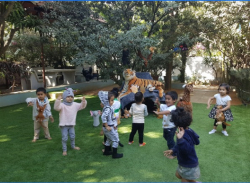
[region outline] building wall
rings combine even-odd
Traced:
[[[211,67],[208,67],[203,64],[204,57],[187,57],[187,61],[185,73],[186,77],[190,79],[195,77],[199,79],[199,81],[204,82],[210,82],[215,80],[215,73]],[[179,76],[180,72],[178,69],[174,69],[172,75],[172,80],[174,81],[178,79],[178,74]],[[218,65],[217,74],[218,72],[217,79],[220,80],[221,76],[221,70]],[[166,74],[165,70],[163,73],[163,76],[167,75]]]

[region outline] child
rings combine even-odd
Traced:
[[[32,114],[34,122],[34,137],[32,141],[32,142],[36,142],[37,139],[39,139],[40,128],[43,127],[44,132],[45,136],[48,140],[50,140],[52,139],[49,132],[48,126],[48,122],[49,118],[50,120],[53,124],[54,120],[53,117],[51,113],[51,107],[49,103],[49,101],[46,95],[46,89],[42,87],[41,87],[36,90],[36,92],[37,98],[27,98],[26,101],[28,104],[28,106],[33,106],[33,112]],[[36,120],[36,116],[38,115],[38,107],[40,106],[45,107],[45,109],[43,113],[44,119],[45,120],[41,121]]]
[[[228,84],[224,83],[220,84],[218,89],[219,93],[214,95],[214,96],[209,98],[207,104],[207,109],[211,108],[210,107],[210,103],[211,103],[213,99],[216,99],[216,104],[211,110],[208,116],[211,118],[215,119],[213,129],[208,133],[211,134],[212,134],[216,132],[217,124],[216,125],[217,121],[215,118],[217,112],[218,113],[223,112],[225,117],[226,121],[233,121],[233,117],[232,113],[230,109],[231,101],[231,97],[227,94],[229,94],[229,90],[230,88]],[[224,124],[222,124],[223,129],[222,132],[225,136],[228,136],[228,134],[226,130],[226,125]],[[224,108],[220,109],[217,109],[217,105],[218,107],[220,105]]]
[[[163,127],[163,136],[167,142],[167,145],[169,149],[171,149],[175,146],[174,135],[175,137],[176,127],[173,122],[170,121],[171,117],[171,111],[175,110],[176,108],[175,103],[178,97],[178,96],[177,92],[173,91],[170,91],[166,93],[165,98],[165,103],[167,104],[160,104],[159,100],[157,97],[156,104],[158,105],[158,109],[160,106],[160,112],[154,111],[157,114],[163,115],[163,123],[162,121]],[[174,153],[173,155],[167,156],[169,159],[173,159],[176,158],[176,154]]]
[[[71,147],[76,150],[80,150],[80,148],[75,146],[75,131],[74,127],[76,124],[76,120],[77,112],[87,107],[87,102],[83,96],[82,101],[83,102],[79,103],[74,102],[74,94],[72,88],[69,88],[63,92],[63,96],[59,96],[55,102],[54,107],[55,110],[60,112],[59,115],[59,127],[61,128],[62,138],[62,144],[63,156],[67,156],[67,146],[68,134],[69,134],[71,142]],[[63,102],[61,104],[61,98],[63,98]]]
[[[120,100],[119,102],[117,98],[119,94],[119,90],[118,88],[114,88],[110,91],[114,94],[115,99],[114,97],[114,102],[112,106],[113,110],[114,108],[114,113],[116,120],[116,125],[115,123],[114,128],[116,132],[117,133],[118,133],[118,129],[117,131],[118,126],[120,123],[120,111],[121,105]],[[107,138],[104,134],[104,140],[103,145],[105,145],[105,143],[107,139]],[[120,141],[120,139],[117,140],[119,140],[119,146],[123,147],[124,146]],[[100,104],[101,106],[102,109],[104,107],[102,103]],[[103,135],[103,131],[102,129],[100,134]],[[118,137],[119,138],[119,134]]]
[[[112,106],[114,110],[114,114],[116,119],[116,125],[115,123],[114,128],[117,134],[118,134],[118,128],[117,130],[119,123],[120,125],[120,113],[121,105],[120,101],[118,101],[119,90],[118,88],[114,88],[110,91],[114,94],[115,99],[114,97],[114,102]],[[124,145],[120,142],[119,135],[118,136],[119,146],[123,147]]]
[[[129,139],[129,143],[127,144],[131,144],[135,141],[133,141],[134,136],[136,133],[136,131],[138,131],[139,137],[139,146],[145,146],[146,144],[147,143],[143,142],[144,124],[145,120],[144,121],[144,117],[148,115],[147,106],[144,104],[142,104],[143,100],[144,100],[142,92],[137,92],[135,95],[135,102],[137,103],[133,103],[129,111],[129,112],[133,117],[132,129],[130,135]]]
[[[118,154],[117,151],[119,140],[118,133],[115,132],[114,126],[116,123],[116,119],[114,116],[114,111],[112,107],[112,106],[114,102],[114,94],[110,92],[100,91],[99,91],[98,95],[101,101],[104,106],[101,117],[103,125],[103,130],[104,134],[107,138],[106,142],[105,143],[105,149],[103,153],[103,155],[111,155],[112,153],[112,158],[122,158],[123,156],[123,154]],[[113,152],[111,152],[111,151],[111,144],[112,142]]]
[[[178,127],[178,132],[176,132],[177,142],[175,146],[170,150],[165,151],[163,155],[168,156],[171,154],[177,153],[178,165],[178,167],[175,175],[176,175],[177,178],[181,179],[181,182],[197,182],[194,180],[200,177],[200,172],[198,160],[195,149],[194,145],[198,145],[199,143],[199,136],[190,128],[189,127],[191,123],[192,119],[191,115],[187,112],[181,107],[171,112],[172,116],[171,121],[173,121],[176,127]]]

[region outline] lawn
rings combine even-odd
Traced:
[[[27,106],[25,103],[7,107],[0,108],[0,152],[1,156],[0,161],[1,168],[0,175],[0,182],[180,182],[175,176],[175,171],[177,167],[177,159],[171,160],[163,156],[163,151],[167,149],[166,142],[162,136],[161,120],[156,118],[152,113],[146,118],[145,125],[144,141],[147,143],[145,147],[138,147],[138,135],[135,136],[135,143],[131,145],[127,145],[131,126],[132,118],[122,120],[119,127],[120,139],[124,146],[123,148],[119,148],[118,151],[124,153],[124,157],[120,159],[113,159],[109,156],[103,156],[101,150],[103,148],[102,141],[103,137],[99,135],[101,127],[93,127],[93,120],[88,111],[100,109],[98,97],[86,96],[88,103],[87,108],[79,112],[77,117],[76,134],[76,145],[80,147],[80,151],[71,150],[68,140],[68,156],[63,157],[61,147],[61,134],[58,125],[58,111],[51,110],[56,121],[53,123],[49,123],[49,129],[51,134],[52,140],[45,140],[41,130],[40,139],[36,143],[32,143],[33,133],[32,108]],[[249,107],[239,106],[231,106],[234,117],[234,121],[228,129],[229,137],[223,136],[220,125],[215,134],[209,135],[208,133],[212,128],[213,124],[213,120],[207,117],[208,111],[205,104],[198,104],[194,103],[193,115],[194,119],[191,128],[195,130],[200,136],[200,144],[196,148],[199,160],[201,172],[201,177],[198,181],[207,182],[248,182],[250,178],[249,174],[250,170],[250,158]],[[54,104],[52,100],[51,104],[52,108]]]

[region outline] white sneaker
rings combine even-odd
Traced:
[[[223,129],[222,133],[226,136],[229,136],[227,132],[228,131],[224,131]]]
[[[216,131],[217,130],[213,129],[208,133],[211,134],[212,134],[216,132]]]

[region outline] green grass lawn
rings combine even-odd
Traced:
[[[135,143],[131,145],[127,145],[131,126],[132,119],[122,119],[119,129],[120,139],[125,146],[117,150],[125,155],[120,159],[112,159],[111,156],[103,156],[101,151],[103,147],[102,143],[103,137],[99,135],[102,126],[93,127],[93,120],[88,111],[100,109],[100,102],[97,97],[87,96],[88,105],[86,109],[78,112],[76,127],[76,145],[80,147],[80,151],[71,150],[69,140],[68,143],[68,156],[62,157],[61,133],[58,127],[58,111],[51,110],[56,122],[48,124],[52,140],[48,140],[44,139],[43,131],[41,131],[40,138],[36,143],[32,143],[33,133],[32,108],[27,106],[25,103],[7,107],[0,108],[0,164],[1,168],[0,175],[0,182],[180,182],[175,176],[175,172],[177,167],[177,159],[171,160],[163,156],[163,151],[167,149],[166,142],[162,136],[161,119],[157,119],[153,113],[146,117],[145,126],[144,140],[147,144],[143,147],[138,147],[138,135],[135,136]],[[205,104],[193,104],[193,115],[194,119],[191,128],[195,130],[200,137],[200,145],[196,146],[196,149],[200,164],[201,174],[199,181],[206,182],[248,182],[250,178],[249,174],[250,170],[250,135],[249,128],[250,112],[249,107],[239,106],[231,106],[234,117],[234,121],[231,127],[228,127],[228,137],[222,135],[220,126],[215,134],[209,135],[208,133],[212,128],[213,124],[213,120],[207,117],[209,110],[207,110]],[[52,109],[55,103],[51,102]]]

